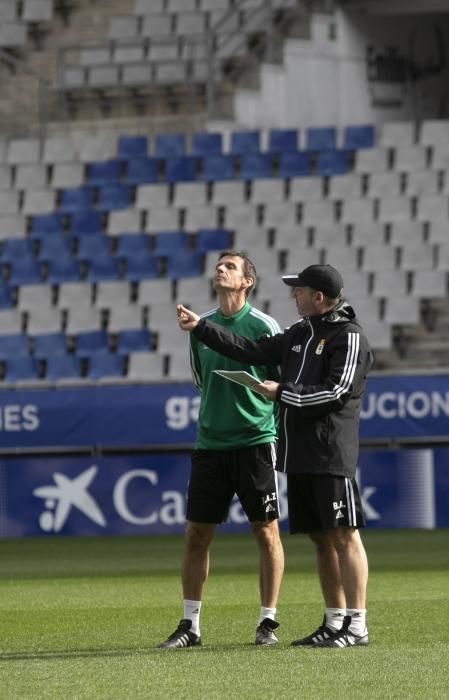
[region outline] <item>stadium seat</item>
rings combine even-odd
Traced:
[[[148,140],[146,136],[122,136],[118,138],[117,153],[117,157],[123,160],[129,160],[131,161],[135,159],[139,160],[141,159],[145,159],[148,153]]]
[[[186,151],[186,142],[185,135],[181,133],[161,133],[156,135],[153,152],[154,156],[161,158],[168,158],[176,156],[183,156]]]
[[[86,180],[86,184],[93,186],[100,186],[120,182],[122,171],[122,162],[117,159],[109,160],[91,163],[87,165]]]
[[[238,177],[243,180],[252,180],[258,178],[269,178],[273,177],[273,156],[269,153],[251,153],[242,155],[240,159],[240,167]]]
[[[117,342],[116,351],[118,355],[128,355],[133,352],[148,351],[152,348],[152,336],[150,331],[146,328],[134,329],[122,330],[118,332],[116,342]]]
[[[375,143],[375,128],[371,125],[359,125],[355,126],[349,125],[343,129],[343,142],[342,149],[355,150],[374,147]]]
[[[306,141],[305,146],[305,151],[316,151],[316,152],[329,150],[334,151],[336,148],[337,130],[333,127],[311,127],[306,129],[305,137]]]
[[[124,183],[130,185],[136,186],[142,184],[156,182],[158,179],[158,161],[153,158],[140,157],[129,160],[126,165],[126,169],[124,177]]]
[[[93,188],[85,186],[74,188],[70,188],[62,190],[60,199],[59,208],[60,212],[75,213],[85,211],[91,209],[93,205]]]
[[[1,256],[0,260],[2,264],[10,264],[21,258],[25,258],[32,257],[32,243],[27,239],[7,239],[3,241],[1,252]]]
[[[43,262],[47,262],[56,258],[65,257],[71,258],[71,252],[69,242],[66,238],[61,235],[52,233],[41,238],[39,242],[39,248],[37,256],[38,259]]]
[[[97,380],[106,377],[119,377],[123,376],[123,360],[122,356],[110,353],[105,354],[94,355],[89,358],[87,377],[92,380]]]
[[[76,259],[83,261],[90,261],[98,257],[108,256],[110,253],[110,239],[102,233],[88,236],[83,236],[78,239],[77,244]]]
[[[268,152],[275,153],[289,153],[298,151],[298,129],[271,129],[268,134]]]
[[[30,356],[17,356],[13,357],[9,357],[5,363],[5,368],[4,381],[13,383],[24,380],[39,380],[39,375],[38,366],[36,360]]]
[[[45,214],[31,217],[30,236],[34,238],[39,238],[41,234],[53,234],[62,233],[64,230],[64,217],[62,214],[55,212],[56,213]]]
[[[116,237],[116,243],[117,241],[115,253],[116,257],[126,259],[129,257],[136,257],[149,254],[150,248],[150,238],[148,234],[142,233],[137,233],[135,234],[122,234]]]
[[[170,183],[186,181],[192,181],[196,179],[197,167],[197,158],[193,156],[180,156],[178,157],[170,157],[165,160],[165,180]]]
[[[42,271],[38,261],[31,256],[22,256],[9,263],[9,269],[8,284],[11,286],[17,286],[42,282]]]
[[[125,279],[131,282],[137,282],[143,279],[150,279],[159,277],[160,265],[160,261],[158,257],[153,255],[148,255],[146,256],[140,255],[137,257],[127,257],[124,275]]]
[[[232,180],[235,176],[235,164],[233,155],[207,155],[202,160],[202,168],[200,176],[200,179],[209,182],[224,180]]]
[[[279,158],[279,166],[278,171],[279,177],[288,178],[311,175],[311,163],[309,154],[304,152],[297,152],[295,153],[282,153]]]
[[[131,208],[112,211],[108,214],[107,229],[107,233],[113,236],[116,236],[121,234],[136,233],[142,230],[142,212],[132,206]]]
[[[46,277],[46,282],[49,284],[59,285],[65,282],[75,282],[81,280],[79,265],[77,261],[71,258],[56,258],[48,262],[48,265]]]
[[[91,258],[88,262],[88,268],[86,276],[86,280],[92,283],[103,281],[120,279],[122,275],[122,269],[120,260],[108,254],[103,254]]]
[[[80,359],[70,354],[63,355],[50,355],[45,358],[45,379],[48,381],[56,381],[68,379],[77,379],[81,377],[81,366]]]
[[[14,299],[13,294],[11,288],[4,284],[0,284],[0,309],[11,309],[14,305]]]
[[[41,359],[58,356],[58,357],[66,355],[68,351],[66,337],[63,332],[57,332],[53,333],[40,333],[32,336],[33,353],[34,357]]]
[[[24,333],[18,333],[20,334],[4,335],[0,335],[0,360],[17,357],[28,357],[29,353],[29,343],[28,336]]]
[[[153,352],[134,352],[129,355],[129,359],[127,376],[129,380],[138,382],[141,381],[159,381],[164,378],[164,359],[160,354]]]
[[[166,276],[171,279],[176,279],[201,275],[203,268],[203,256],[196,252],[177,251],[179,252],[167,257],[167,263]]]
[[[222,154],[222,134],[217,132],[198,132],[193,134],[192,137],[190,153],[197,156],[206,156],[210,154]]]
[[[107,331],[98,329],[96,330],[92,330],[80,332],[75,335],[75,352],[76,356],[82,358],[89,357],[96,354],[104,354],[109,352],[109,341]]]
[[[181,255],[183,250],[186,251],[189,243],[189,235],[184,231],[174,231],[170,232],[161,232],[154,235],[153,238],[152,254],[160,256],[171,255],[177,252]]]
[[[250,131],[241,131],[231,132],[230,141],[229,153],[235,155],[242,155],[248,153],[256,153],[260,152],[260,131],[256,130]]]
[[[195,243],[195,251],[199,253],[204,253],[211,250],[224,250],[230,248],[232,241],[232,235],[231,231],[224,229],[200,229],[196,232]]]
[[[131,206],[132,202],[131,188],[128,186],[117,183],[101,186],[98,191],[98,200],[96,206],[98,210],[105,211],[109,211],[119,209],[125,209]]]
[[[84,235],[91,235],[101,233],[104,231],[102,220],[102,215],[96,211],[88,211],[80,213],[74,213],[70,218],[69,231],[69,235],[75,237],[80,237]]]
[[[316,174],[322,176],[342,175],[348,172],[349,168],[348,155],[347,151],[341,150],[330,150],[326,151],[318,152],[316,166]]]
[[[142,306],[148,306],[159,300],[171,302],[173,298],[173,284],[171,280],[164,278],[158,279],[149,279],[141,281],[138,286],[137,295],[137,303]]]

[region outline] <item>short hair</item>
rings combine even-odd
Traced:
[[[218,262],[222,258],[226,256],[238,257],[243,260],[243,272],[245,277],[253,279],[253,284],[245,290],[246,296],[256,287],[257,279],[257,275],[255,265],[243,251],[239,251],[232,249],[228,250],[220,251],[218,258]]]

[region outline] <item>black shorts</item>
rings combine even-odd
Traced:
[[[274,469],[275,461],[275,448],[273,444],[267,443],[247,448],[232,450],[195,450],[192,455],[192,467],[188,490],[186,519],[193,522],[217,524],[225,521],[233,498],[236,493],[249,522],[262,521],[270,521],[279,518],[277,479]]]
[[[355,479],[341,476],[287,473],[287,483],[290,533],[294,534],[298,532],[309,533],[317,531],[321,531],[343,526],[348,527],[359,528],[365,526],[365,520],[359,490]]]

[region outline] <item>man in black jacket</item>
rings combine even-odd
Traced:
[[[281,382],[266,381],[256,386],[260,393],[280,405],[277,468],[287,474],[290,533],[306,532],[315,544],[319,576],[325,605],[324,621],[312,634],[293,642],[293,646],[344,647],[369,644],[366,624],[366,591],[368,576],[367,556],[358,529],[365,524],[360,496],[355,478],[359,441],[358,434],[360,410],[368,372],[372,364],[371,349],[352,308],[341,299],[343,280],[338,271],[330,265],[312,265],[297,274],[283,276],[283,281],[292,288],[300,320],[280,334],[261,337],[256,341],[233,334],[203,319],[181,305],[177,306],[179,325],[184,330],[192,331],[200,342],[233,359],[251,364],[281,365]]]

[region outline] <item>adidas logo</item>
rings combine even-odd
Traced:
[[[266,510],[265,512],[267,513],[275,510],[275,509],[271,503],[270,503],[266,506]]]
[[[340,519],[345,517],[344,516],[341,510],[339,510],[336,515],[336,519]]]
[[[301,353],[301,345],[299,344],[297,345],[292,346],[291,351],[299,353],[300,351]]]

